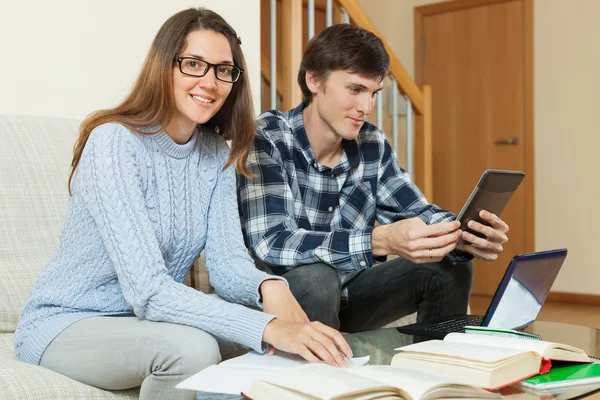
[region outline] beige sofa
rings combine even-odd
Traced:
[[[16,360],[13,347],[13,336],[21,310],[28,297],[36,277],[45,265],[57,247],[68,198],[67,183],[73,145],[78,134],[79,121],[53,118],[22,116],[0,116],[0,399],[54,400],[77,399],[138,399],[138,389],[116,392],[105,391],[81,383],[42,367],[27,364]],[[202,259],[196,261],[188,280],[189,284],[205,292],[209,292],[210,288]],[[414,320],[414,315],[396,322],[398,324]]]
[[[22,308],[29,295],[35,279],[50,258],[57,246],[68,199],[67,182],[73,145],[78,134],[78,121],[62,119],[18,116],[0,116],[0,399],[54,400],[77,399],[138,399],[138,389],[115,392],[104,391],[81,383],[42,367],[27,364],[16,360],[13,347],[13,335]],[[195,282],[206,290],[208,283],[205,274],[194,277]]]

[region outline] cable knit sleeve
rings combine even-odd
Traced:
[[[284,278],[267,274],[257,269],[245,246],[242,234],[237,204],[235,171],[233,167],[222,170],[229,156],[229,148],[223,139],[217,138],[219,142],[217,152],[219,168],[219,173],[217,182],[211,198],[208,215],[208,230],[210,234],[207,239],[205,250],[207,262],[207,268],[212,286],[221,297],[233,302],[245,304],[255,304],[262,307],[259,294],[259,288],[262,282],[269,279],[278,279],[287,282]]]
[[[137,316],[144,319],[188,325],[201,329],[224,339],[240,343],[262,352],[267,348],[262,341],[263,328],[275,317],[270,315],[206,295],[173,280],[167,269],[154,231],[148,215],[143,194],[138,163],[139,154],[143,146],[129,129],[117,124],[104,124],[93,131],[85,147],[74,182],[74,196],[80,196],[96,224],[104,245],[117,274],[123,294]],[[238,275],[232,275],[232,282],[239,282]],[[255,285],[258,280],[257,274],[253,284],[247,286]],[[228,277],[221,277],[219,281],[226,281]],[[217,218],[221,211],[215,210]]]

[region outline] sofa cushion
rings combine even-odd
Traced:
[[[0,174],[0,233],[0,332],[13,332],[16,326],[20,312],[29,295],[35,279],[48,261],[57,247],[68,200],[67,183],[73,146],[78,134],[79,121],[53,118],[20,116],[1,116],[0,121]]]
[[[14,346],[14,334],[10,333],[0,334],[0,360],[5,361],[3,360],[10,359],[15,359]]]
[[[139,388],[121,391],[106,391],[89,386],[45,368],[28,364],[15,360],[13,349],[13,334],[0,334],[0,399],[54,400],[70,400],[91,399],[98,400],[137,399],[139,395]]]

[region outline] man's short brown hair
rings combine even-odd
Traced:
[[[330,71],[341,70],[352,73],[357,73],[364,76],[382,81],[389,71],[390,67],[390,60],[382,41],[374,34],[362,28],[349,24],[344,23],[331,26],[317,34],[308,44],[303,56],[298,76],[298,81],[306,103],[310,104],[312,100],[312,94],[306,83],[306,71],[314,72],[322,79],[326,79]]]

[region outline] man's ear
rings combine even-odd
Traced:
[[[316,94],[317,94],[321,86],[322,82],[321,78],[319,77],[317,73],[310,71],[306,71],[305,76],[305,78],[306,84],[311,93]]]

